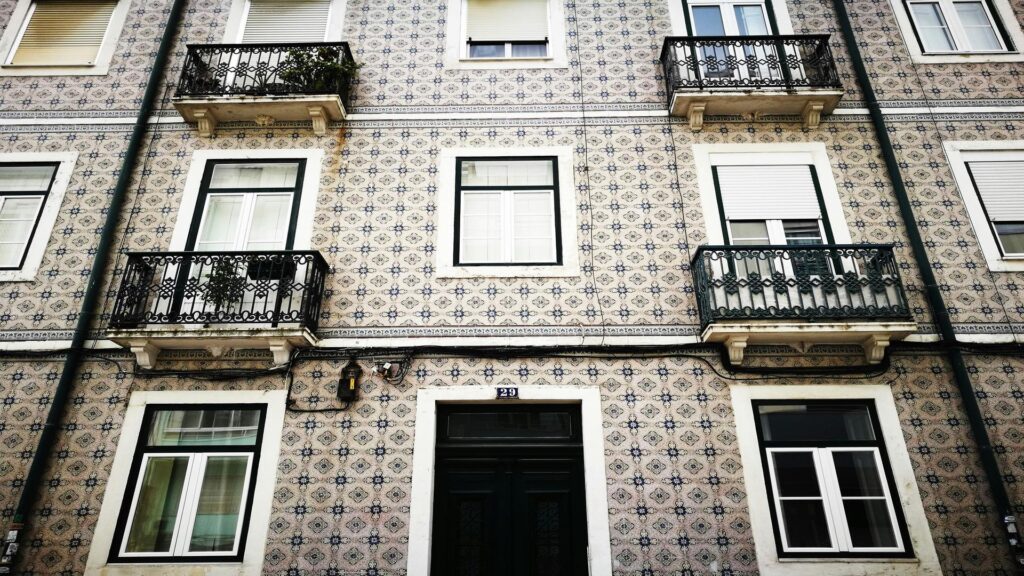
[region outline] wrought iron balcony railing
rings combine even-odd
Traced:
[[[691,263],[702,329],[717,321],[784,320],[834,321],[879,320],[909,320],[911,316],[891,245],[811,245],[807,246],[703,246],[698,249]]]
[[[347,105],[351,79],[355,70],[354,60],[347,42],[334,43],[189,45],[176,93],[178,98],[189,98],[219,96],[272,96],[338,94],[343,103]]]
[[[320,253],[315,251],[278,251],[274,252],[186,252],[130,253],[112,313],[111,326],[118,328],[131,328],[149,325],[209,324],[276,327],[303,327],[315,332],[317,328],[328,267]]]
[[[802,88],[842,88],[828,41],[828,35],[775,35],[771,36],[726,36],[666,37],[661,55],[669,99],[676,90],[701,91],[723,89],[782,89],[790,91]]]

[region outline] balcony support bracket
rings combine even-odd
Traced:
[[[324,106],[309,106],[308,109],[309,116],[312,122],[312,128],[314,133],[318,136],[322,136],[326,135],[329,119],[329,115]]]
[[[142,369],[154,369],[160,348],[147,339],[131,340],[129,346],[131,352],[135,354],[137,363]]]
[[[197,123],[197,130],[200,136],[209,138],[214,136],[216,131],[217,121],[215,117],[209,109],[202,108],[204,109],[196,109],[191,112]]]
[[[729,358],[730,362],[737,365],[742,363],[744,357],[745,349],[748,343],[748,336],[730,336],[724,342]]]
[[[866,361],[871,364],[878,364],[884,359],[885,351],[890,345],[890,336],[886,334],[875,334],[870,336],[861,343],[865,356]]]
[[[273,361],[276,366],[287,364],[291,358],[291,354],[294,348],[293,344],[286,339],[282,338],[277,339],[272,339],[268,340],[268,346],[273,355]]]
[[[807,101],[802,112],[803,126],[808,129],[816,129],[820,126],[821,118],[825,105],[824,101],[817,100]]]
[[[691,130],[695,132],[701,131],[703,127],[705,110],[708,102],[702,101],[694,101],[689,104],[687,111],[687,116]]]

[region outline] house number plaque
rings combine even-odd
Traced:
[[[496,399],[502,400],[511,399],[519,399],[519,389],[516,387],[497,387],[496,390]]]

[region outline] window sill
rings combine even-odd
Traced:
[[[212,562],[204,563],[108,563],[101,566],[87,567],[84,576],[133,576],[150,574],[164,576],[237,576],[241,574],[247,574],[258,573],[261,566],[255,564],[249,565],[237,562]]]
[[[924,64],[976,63],[1019,62],[1024,61],[1024,54],[1017,52],[960,52],[956,53],[912,53],[911,58],[913,62]]]
[[[36,274],[37,270],[33,269],[34,270],[19,269],[21,270],[0,270],[0,282],[28,282],[36,280]]]
[[[442,266],[438,268],[436,278],[556,278],[578,277],[580,273],[579,267],[570,265],[532,266],[515,266],[496,265],[492,266]]]
[[[550,56],[535,58],[475,58],[461,57],[449,58],[446,63],[446,67],[457,69],[536,69],[569,68],[564,54],[560,56]]]
[[[0,66],[0,76],[99,76],[107,74],[109,66],[96,64],[90,65],[49,65],[45,66],[35,65],[31,66],[7,64]]]
[[[818,557],[820,558],[778,558],[777,561],[781,563],[820,564],[832,564],[839,563],[843,564],[858,563],[885,564],[893,563],[894,564],[921,564],[917,558],[836,558]]]

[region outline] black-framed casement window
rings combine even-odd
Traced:
[[[0,270],[17,270],[22,267],[36,231],[43,208],[51,191],[59,164],[55,163],[0,163]]]
[[[754,400],[753,405],[779,557],[911,557],[912,553],[907,530],[873,402],[856,400],[814,401],[788,400]]]
[[[967,169],[978,196],[987,221],[994,236],[1001,255],[1005,258],[1024,258],[1024,191],[1021,186],[1024,181],[1024,159],[1016,160],[1001,159],[988,161],[966,161]]]
[[[258,251],[288,250],[292,248],[306,160],[226,160],[212,161],[207,164],[186,246],[187,250],[207,252]]]
[[[464,0],[466,8],[466,27],[467,57],[479,59],[541,58],[549,56],[549,23],[548,0]]]
[[[266,413],[265,404],[242,405],[151,405],[146,408],[140,437],[135,454],[109,560],[113,562],[152,562],[241,561],[244,548]]]
[[[990,0],[904,0],[905,6],[912,22],[917,40],[924,54],[963,53],[998,53],[1013,50],[1013,46]]]
[[[519,157],[513,158],[467,157],[456,159],[455,247],[453,264],[462,266],[485,265],[560,265],[562,260],[557,157]]]

